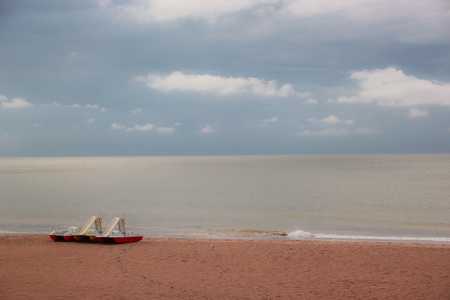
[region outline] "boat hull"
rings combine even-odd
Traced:
[[[67,235],[69,236],[65,236],[63,237],[64,241],[75,241],[74,237],[71,235]]]
[[[126,243],[137,242],[141,240],[142,240],[143,236],[131,236],[129,237],[117,237],[113,238],[115,243]]]
[[[50,235],[50,238],[54,241],[64,241],[64,237],[59,235]]]
[[[137,242],[141,240],[142,240],[143,236],[127,236],[123,237],[97,237],[98,242],[103,243],[120,243],[118,244],[124,243],[128,243]]]
[[[73,239],[74,237],[75,241],[80,242],[85,242],[90,241],[89,237],[84,235],[73,235]]]
[[[97,237],[97,241],[101,243],[114,243],[114,239],[113,238],[105,237]]]
[[[80,229],[76,227],[69,227],[68,230],[56,230],[52,231],[49,235],[52,240],[55,241],[74,241],[74,238],[71,236],[74,234]]]

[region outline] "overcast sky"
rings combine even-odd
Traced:
[[[423,153],[450,152],[450,3],[446,0],[192,0],[136,0],[132,1],[84,0],[2,0],[0,4],[0,156],[72,156],[281,154]]]

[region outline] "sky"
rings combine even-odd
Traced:
[[[450,2],[443,0],[214,0],[138,0],[126,1],[104,0],[2,0],[0,4],[0,157],[179,155],[353,154],[394,153],[450,153]]]

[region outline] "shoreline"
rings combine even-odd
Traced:
[[[283,299],[305,298],[310,299],[338,297],[343,298],[367,298],[440,299],[450,298],[450,244],[441,244],[390,242],[294,240],[179,238],[144,238],[141,242],[118,245],[108,245],[89,243],[53,242],[48,235],[36,234],[12,235],[0,235],[0,293],[8,299],[78,299],[108,299],[114,298],[131,299],[201,299],[228,298],[271,299],[279,297]]]
[[[440,245],[450,245],[450,238],[446,237],[398,236],[370,236],[348,235],[326,234],[313,234],[302,231],[300,236],[295,235],[296,232],[289,233],[285,232],[275,232],[275,234],[271,231],[267,234],[262,233],[250,234],[235,232],[237,233],[228,233],[221,231],[216,232],[183,234],[178,234],[144,235],[144,238],[153,239],[187,239],[200,240],[204,239],[211,240],[250,240],[285,241],[308,241],[331,242],[358,242],[381,243],[421,244]],[[0,229],[0,236],[6,235],[9,236],[24,236],[28,235],[32,236],[47,235],[50,233],[44,232],[19,232],[1,231]],[[258,232],[265,232],[263,231],[255,231]]]

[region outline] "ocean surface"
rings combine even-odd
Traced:
[[[101,215],[105,227],[114,216],[125,216],[127,229],[152,237],[251,238],[276,239],[349,240],[375,240],[450,243],[450,154],[398,154],[392,155],[294,155],[272,156],[204,156],[182,157],[93,157],[71,158],[0,158],[0,234],[23,233],[48,233],[54,229],[63,229],[69,226],[82,226],[91,215]]]

